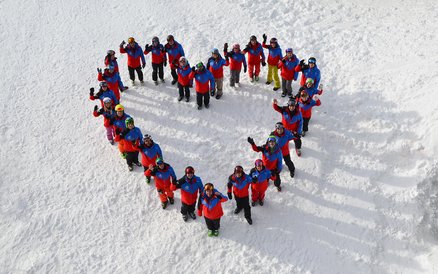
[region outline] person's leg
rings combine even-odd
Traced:
[[[135,81],[135,69],[131,67],[128,66],[129,75],[131,80],[134,81]]]
[[[236,81],[235,76],[235,70],[230,70],[230,86],[233,87],[235,86],[235,79]]]
[[[292,80],[287,80],[286,82],[286,86],[287,94],[288,96],[292,96]]]
[[[182,215],[187,215],[188,213],[188,205],[182,202],[181,207],[181,211],[180,211]]]
[[[248,75],[251,81],[253,79],[254,75],[254,65],[250,63],[248,65]]]
[[[294,140],[296,150],[297,149],[301,149],[302,143],[300,138],[298,138]]]
[[[203,95],[204,97],[204,104],[207,108],[209,106],[210,98],[210,93],[208,92]]]
[[[110,142],[114,140],[113,135],[114,137],[114,134],[113,127],[111,126],[107,127],[105,127],[106,129],[106,135],[109,142],[110,140]]]
[[[155,83],[158,79],[158,64],[156,64],[152,63],[153,72],[152,73],[152,79]]]
[[[272,70],[274,82],[274,88],[280,88],[281,84],[280,83],[279,75],[278,74],[278,70],[277,66],[272,66],[273,72]]]
[[[286,155],[284,155],[283,158],[290,172],[290,176],[293,177],[294,177],[295,167],[291,159],[290,154]]]
[[[251,208],[249,202],[249,196],[247,196],[242,198],[242,204],[244,211],[244,215],[246,219],[251,219]]]
[[[311,118],[303,118],[303,132],[307,132],[308,130],[308,126],[310,119]]]
[[[143,73],[141,67],[142,66],[140,66],[136,68],[137,74],[140,82],[144,81],[143,80]]]
[[[284,97],[287,93],[287,80],[283,78],[281,79],[282,95],[284,95]]]
[[[174,82],[175,80],[175,84],[178,79],[178,76],[176,70],[177,69],[171,69],[171,73],[173,80]]]
[[[258,62],[258,63],[254,65],[255,71],[254,76],[257,77],[259,76],[260,72],[260,62]]]
[[[184,86],[185,94],[186,99],[188,100],[190,97],[190,90],[189,86]]]
[[[201,93],[197,92],[196,93],[196,98],[198,107],[202,107],[202,98],[203,100],[202,96],[203,97]]]
[[[267,84],[272,82],[272,77],[273,77],[272,73],[273,75],[273,68],[275,67],[268,64],[268,71],[267,80]]]
[[[178,82],[178,86],[179,96],[178,101],[182,100],[182,99],[184,96],[184,87],[179,83]]]
[[[126,161],[128,166],[131,167],[133,166],[134,160],[135,155],[134,152],[127,152],[126,157]]]
[[[159,78],[162,80],[164,80],[164,65],[165,64],[161,63],[158,65],[159,73]]]
[[[206,225],[209,231],[210,230],[212,231],[216,230],[216,227],[218,226],[216,226],[214,221],[206,217],[204,217],[206,224]]]
[[[236,70],[235,83],[239,83],[240,81],[240,76],[241,70]]]
[[[219,99],[223,94],[223,77],[221,78],[215,79],[216,83],[215,81],[217,91],[216,98]]]

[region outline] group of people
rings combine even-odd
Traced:
[[[295,167],[291,159],[288,142],[294,140],[296,155],[301,156],[301,137],[305,136],[311,116],[312,107],[321,105],[318,95],[323,93],[320,83],[320,73],[314,57],[309,58],[307,64],[303,60],[299,61],[291,48],[287,49],[284,58],[276,38],[271,39],[269,45],[266,44],[267,37],[264,33],[262,45],[252,35],[248,44],[242,51],[239,44],[234,44],[231,51],[228,51],[228,43],[224,44],[223,52],[225,59],[215,47],[205,66],[201,61],[191,68],[185,56],[183,48],[170,34],[167,38],[167,44],[161,45],[157,36],[152,39],[152,45],[147,44],[144,51],[131,36],[127,46],[124,40],[120,45],[120,52],[128,55],[128,69],[132,85],[135,85],[135,73],[143,84],[143,74],[142,70],[145,66],[145,55],[152,52],[152,79],[158,86],[158,78],[164,83],[164,69],[169,61],[172,78],[172,85],[178,83],[179,101],[185,98],[188,103],[190,96],[190,88],[195,80],[198,109],[202,109],[202,103],[208,109],[210,95],[220,99],[223,94],[223,66],[230,66],[230,86],[239,86],[241,67],[253,83],[260,80],[260,67],[266,65],[263,48],[270,50],[267,58],[268,68],[267,85],[274,81],[274,90],[281,88],[277,69],[281,70],[283,97],[289,96],[288,106],[279,106],[277,100],[273,99],[273,108],[282,115],[282,122],[278,122],[263,146],[257,146],[251,136],[247,139],[254,151],[262,153],[262,159],[257,159],[249,173],[245,173],[241,165],[235,166],[233,173],[228,177],[227,195],[223,195],[210,182],[204,185],[200,177],[196,176],[193,166],[187,166],[182,177],[178,179],[172,166],[164,160],[163,153],[160,147],[149,134],[143,135],[140,129],[135,126],[134,119],[125,112],[124,106],[120,104],[121,93],[128,89],[121,80],[117,59],[113,50],[108,50],[104,62],[107,67],[103,70],[98,68],[99,89],[96,94],[94,87],[90,88],[90,100],[100,100],[102,106],[95,105],[93,112],[94,117],[103,116],[107,139],[112,145],[117,143],[122,158],[126,159],[129,171],[133,170],[135,166],[143,167],[146,183],[150,185],[152,177],[163,209],[167,208],[168,204],[174,204],[174,191],[181,189],[181,212],[183,220],[196,219],[195,210],[199,216],[204,216],[209,236],[219,236],[220,218],[223,214],[221,203],[234,198],[236,202],[235,215],[243,210],[247,223],[252,224],[251,207],[258,205],[263,206],[269,181],[273,181],[278,191],[282,190],[280,176],[283,158],[288,167],[291,178],[295,176]],[[295,96],[292,91],[292,82],[297,80],[301,71],[301,86]],[[141,162],[137,159],[140,152]],[[248,52],[248,64],[245,56]],[[251,198],[248,196],[251,187]]]

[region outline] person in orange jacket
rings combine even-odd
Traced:
[[[166,209],[169,201],[170,204],[174,204],[174,194],[171,188],[171,184],[177,181],[174,169],[170,165],[164,162],[162,158],[157,158],[156,162],[156,166],[151,164],[148,169],[145,173],[145,176],[154,176],[154,179],[157,191],[162,204],[162,209]]]
[[[208,236],[219,236],[220,220],[223,215],[223,212],[221,203],[225,202],[228,200],[226,196],[217,191],[212,183],[205,184],[203,193],[201,195],[201,205],[198,211],[198,217],[204,215],[205,220],[208,230]]]

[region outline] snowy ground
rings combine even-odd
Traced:
[[[77,272],[102,273],[124,272],[273,273],[437,273],[438,201],[438,141],[438,46],[438,9],[436,1],[314,1],[212,1],[131,1],[126,4],[116,1],[6,1],[0,3],[1,82],[3,89],[0,96],[3,118],[0,124],[1,159],[0,170],[0,273],[38,272],[68,273]],[[88,100],[88,87],[97,86],[96,67],[102,67],[105,50],[117,48],[120,42],[132,35],[144,46],[156,34],[163,40],[170,32],[183,44],[189,61],[206,60],[212,47],[221,47],[224,42],[245,44],[252,33],[261,38],[263,32],[278,38],[282,48],[293,47],[299,58],[317,57],[326,91],[321,97],[322,106],[315,109],[308,136],[303,139],[303,157],[293,157],[297,170],[295,180],[283,176],[284,193],[269,188],[265,206],[252,208],[254,226],[249,226],[242,216],[233,216],[234,200],[225,204],[220,238],[207,238],[203,219],[184,224],[179,212],[179,192],[174,206],[165,211],[161,209],[153,186],[146,185],[140,169],[129,174],[115,147],[108,146],[101,120],[90,115],[94,104]],[[264,85],[266,68],[259,84],[253,85],[244,77],[240,90],[225,88],[223,100],[213,100],[209,110],[196,111],[194,102],[178,104],[176,89],[168,83],[155,87],[150,80],[151,69],[148,55],[145,86],[132,88],[121,98],[127,113],[134,116],[143,133],[150,133],[163,149],[165,158],[181,177],[185,165],[192,164],[205,182],[212,182],[224,192],[227,177],[238,163],[248,170],[257,156],[245,140],[249,134],[260,144],[281,118],[271,107],[271,101],[280,95]],[[118,54],[122,77],[127,82],[126,57]]]

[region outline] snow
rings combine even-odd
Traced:
[[[0,125],[1,158],[0,171],[0,273],[33,272],[76,273],[140,272],[261,273],[437,273],[438,162],[438,94],[437,2],[429,0],[419,2],[405,1],[266,1],[131,1],[127,4],[116,1],[16,1],[4,0],[0,7],[1,83],[0,103],[3,115]],[[106,49],[117,49],[119,43],[132,35],[144,46],[155,34],[163,41],[170,32],[181,42],[191,63],[208,58],[211,47],[221,48],[224,42],[245,44],[252,33],[260,39],[264,31],[270,37],[277,37],[282,48],[293,47],[299,59],[316,56],[325,88],[321,106],[314,109],[309,134],[303,138],[303,157],[291,156],[297,168],[295,179],[287,178],[287,167],[282,174],[284,192],[278,193],[270,186],[265,205],[252,208],[254,224],[250,227],[241,215],[233,216],[234,200],[225,203],[220,237],[208,239],[203,219],[183,223],[179,211],[179,191],[174,205],[162,211],[154,186],[146,185],[140,168],[130,174],[115,148],[107,143],[102,122],[91,115],[94,104],[88,100],[88,87],[97,86],[96,67],[102,67]],[[122,102],[144,133],[150,133],[163,149],[165,158],[180,177],[186,165],[193,165],[204,182],[212,182],[224,193],[227,178],[236,164],[242,164],[247,172],[259,155],[251,150],[245,138],[252,136],[258,144],[263,142],[280,117],[271,107],[272,99],[281,97],[264,84],[267,70],[263,68],[260,83],[252,85],[244,76],[241,89],[228,88],[227,69],[223,99],[212,99],[210,110],[196,111],[193,94],[191,103],[177,102],[177,89],[170,85],[170,72],[166,69],[166,84],[156,87],[151,80],[150,56],[146,56],[146,85],[130,88],[122,97]],[[122,79],[128,84],[126,57],[117,53]]]

